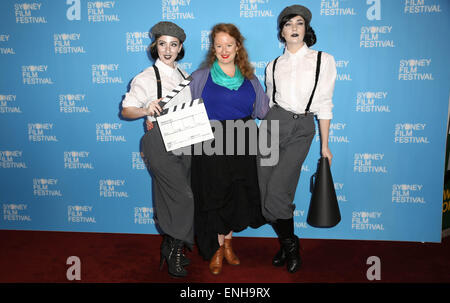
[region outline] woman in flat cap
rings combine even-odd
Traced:
[[[188,271],[184,268],[190,263],[184,253],[185,245],[191,248],[193,244],[193,223],[194,207],[193,196],[190,185],[190,157],[179,153],[167,152],[155,118],[162,110],[158,102],[169,93],[189,75],[178,66],[177,61],[183,58],[184,54],[183,42],[186,38],[185,31],[174,23],[164,21],[156,24],[150,31],[150,37],[155,39],[148,48],[151,56],[155,61],[154,65],[147,68],[136,76],[131,83],[130,89],[122,102],[122,116],[129,119],[147,118],[152,129],[147,131],[141,140],[141,144],[145,160],[151,176],[153,188],[153,200],[155,212],[155,220],[164,235],[161,247],[160,269],[161,269],[167,260],[169,274],[178,277],[186,276]],[[179,93],[185,95],[181,98],[177,98],[178,103],[184,100],[191,100],[190,89],[184,89]]]
[[[211,33],[211,44],[205,63],[206,67],[201,68],[192,73],[191,92],[193,99],[203,98],[208,117],[213,125],[222,126],[214,129],[214,142],[209,144],[223,147],[223,153],[194,155],[192,159],[192,187],[195,199],[195,232],[199,251],[203,258],[210,261],[209,266],[210,272],[215,275],[221,274],[223,258],[231,265],[239,265],[240,261],[232,247],[232,234],[250,227],[256,228],[266,223],[261,212],[261,203],[257,179],[256,152],[252,155],[249,149],[251,142],[256,143],[256,134],[246,133],[243,140],[238,140],[239,136],[234,135],[234,140],[220,142],[236,129],[241,134],[246,131],[244,124],[256,130],[255,118],[263,118],[269,109],[269,100],[254,72],[244,45],[244,38],[237,27],[232,24],[219,23],[213,27]],[[236,151],[241,147],[245,150],[241,155]],[[233,125],[230,130],[226,125]]]
[[[268,121],[279,120],[279,128],[279,137],[279,162],[274,166],[261,166],[261,160],[264,156],[258,155],[258,174],[261,193],[263,215],[272,225],[279,238],[280,249],[272,260],[273,266],[286,266],[289,273],[295,273],[301,265],[301,260],[299,252],[299,239],[294,233],[293,212],[295,208],[294,199],[302,165],[309,151],[315,132],[314,115],[318,120],[321,143],[321,156],[328,158],[331,165],[332,154],[328,146],[329,130],[333,104],[332,100],[336,76],[336,69],[334,57],[324,52],[319,52],[310,48],[316,41],[316,36],[310,25],[312,15],[309,9],[300,5],[292,5],[283,9],[278,18],[278,39],[285,44],[285,53],[269,63],[266,70],[266,81],[267,93],[270,98],[270,111],[264,119]],[[262,123],[261,128],[266,127],[270,136],[272,123]]]

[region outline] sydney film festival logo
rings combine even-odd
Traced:
[[[372,112],[384,112],[388,113],[392,111],[386,101],[388,96],[388,92],[384,91],[361,91],[357,92],[356,105],[356,112],[361,112],[365,113]]]
[[[394,142],[400,144],[430,144],[428,137],[422,134],[426,133],[425,129],[427,125],[426,123],[396,123],[394,130]]]
[[[0,150],[0,168],[14,168],[12,169],[20,168],[27,168],[27,166],[25,162],[22,161],[23,151],[19,150]]]
[[[116,5],[116,1],[97,1],[93,2],[87,2],[88,21],[93,23],[98,22],[119,22],[120,20],[119,16],[116,12],[117,10]]]
[[[121,179],[102,179],[100,180],[99,181],[99,195],[100,197],[109,198],[128,198],[128,194],[127,192],[122,190],[123,187],[125,187],[125,180]]]
[[[29,222],[32,221],[31,217],[28,213],[28,204],[20,203],[11,203],[9,204],[4,204],[2,205],[3,213],[3,220],[6,221],[25,221]]]
[[[320,15],[329,16],[345,16],[349,15],[351,16],[356,15],[355,8],[353,7],[348,7],[347,1],[331,0],[321,0],[320,7]],[[340,4],[345,4],[343,5]]]
[[[153,218],[153,208],[147,207],[134,207],[134,223],[139,225],[146,224],[150,224],[154,225],[155,223],[154,219]]]
[[[58,187],[59,180],[55,178],[33,178],[33,195],[35,196],[44,197],[42,196],[49,197],[62,197],[62,195],[61,191]]]
[[[11,95],[0,95],[0,114],[17,113],[22,113],[20,106],[17,106],[16,101],[16,97],[18,96],[14,95],[10,94]]]
[[[81,37],[81,33],[56,33],[53,35],[54,41],[54,50],[55,54],[82,54],[86,53],[84,46],[79,44]]]
[[[39,15],[39,11],[40,11],[42,7],[42,3],[36,2],[31,3],[18,3],[14,4],[14,12],[16,23],[21,24],[32,24],[47,23],[45,16]]]
[[[378,231],[384,231],[384,227],[382,223],[379,223],[382,217],[382,211],[352,211],[352,229],[355,230]]]
[[[145,52],[150,42],[149,32],[127,32],[126,35],[126,49],[127,53],[132,52],[136,53],[137,52]]]
[[[119,72],[119,64],[93,64],[92,66],[91,64],[92,79],[92,83],[97,84],[119,84],[123,83],[122,77],[118,76]]]
[[[392,202],[399,204],[425,204],[426,202],[423,195],[422,191],[424,187],[423,184],[393,184],[392,189]]]
[[[86,103],[86,95],[84,94],[60,94],[58,97],[59,104],[59,108],[61,113],[90,113],[90,111]]]
[[[28,123],[28,137],[29,141],[34,142],[58,142],[58,140],[55,135],[50,134],[54,129],[54,124],[52,123]]]
[[[395,47],[394,41],[391,39],[389,39],[389,36],[392,32],[392,26],[361,26],[360,43],[360,47],[365,48],[382,48],[391,47],[391,48]]]
[[[46,76],[48,72],[48,65],[25,65],[27,66],[22,66],[22,72],[23,84],[30,85],[49,85],[54,84],[53,80],[49,77],[46,77]]]
[[[354,163],[353,172],[358,173],[367,173],[384,174],[388,173],[387,168],[384,164],[384,153],[354,153]]]
[[[431,58],[423,58],[419,59],[400,59],[399,69],[398,80],[407,80],[405,81],[414,80],[434,80],[432,73],[428,72],[431,67],[431,62],[432,62]]]
[[[162,0],[162,8],[161,6],[162,18],[164,20],[176,20],[191,19],[195,19],[194,12],[190,8],[191,4],[191,0]]]
[[[90,156],[90,152],[88,151],[64,151],[64,169],[90,169],[88,170],[94,169],[93,162],[91,162],[89,158]]]
[[[407,14],[423,14],[438,13],[442,13],[442,8],[441,10],[440,4],[436,4],[436,0],[405,0],[404,3],[404,13]]]
[[[67,208],[68,222],[71,223],[97,223],[96,220],[95,216],[92,215],[93,210],[93,206],[89,205],[69,205]]]
[[[269,17],[273,17],[275,16],[270,8],[270,1],[268,0],[240,0],[240,10],[239,14],[240,18],[254,18]]]
[[[97,123],[96,126],[96,138],[97,142],[126,142],[124,135],[119,135],[116,133],[122,129],[122,123]]]

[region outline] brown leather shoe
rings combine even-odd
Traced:
[[[224,253],[224,247],[222,244],[216,252],[211,259],[209,266],[210,272],[215,275],[221,274],[223,261]]]
[[[231,241],[233,240],[231,239],[225,239],[224,244],[224,256],[227,261],[230,265],[239,265],[240,263],[240,261],[233,251]]]

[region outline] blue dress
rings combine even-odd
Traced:
[[[250,123],[253,131],[257,131],[256,123],[250,117],[256,97],[254,89],[250,81],[246,79],[238,90],[230,90],[214,83],[209,75],[202,94],[207,113],[210,120],[215,120],[222,125],[221,133],[218,128],[214,130],[215,138],[213,142],[203,142],[203,146],[207,144],[213,146],[218,143],[219,138],[226,138],[229,131],[234,131],[234,141],[230,142],[223,141],[223,151],[222,155],[215,154],[211,155],[202,154],[192,156],[191,180],[195,203],[194,218],[194,230],[200,254],[208,261],[219,248],[217,234],[227,234],[231,231],[238,232],[250,227],[257,228],[266,223],[261,213],[261,205],[256,163],[256,153],[252,152],[252,145],[257,145],[257,132],[253,132],[246,129],[245,134],[245,140],[238,142],[237,129],[230,130],[226,128],[227,121]],[[245,153],[240,155],[237,154],[238,143],[245,144]],[[233,143],[235,148],[230,155],[227,151],[227,144]]]

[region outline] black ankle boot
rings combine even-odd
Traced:
[[[163,239],[163,244],[161,247],[161,252],[160,269],[161,271],[165,261],[167,261],[169,274],[175,277],[185,277],[187,274],[187,270],[183,267],[182,263],[184,243],[180,240],[172,238],[168,238],[165,243]]]
[[[295,273],[300,267],[302,262],[301,263],[301,259],[299,251],[299,241],[298,237],[294,235],[293,237],[282,239],[280,240],[282,247],[282,249],[281,249],[284,253],[286,258],[285,259],[286,263],[287,271],[291,273]]]
[[[272,263],[273,265],[278,267],[283,266],[286,262],[286,260],[287,256],[282,243],[281,239],[290,238],[294,236],[293,231],[293,220],[292,218],[290,219],[279,219],[272,223],[272,226],[278,237],[280,245],[280,249],[274,257],[273,256]]]
[[[284,265],[286,261],[286,254],[282,246],[281,241],[280,242],[280,249],[277,253],[273,258],[272,261],[272,265],[277,266],[275,267],[280,267]]]
[[[161,254],[164,255],[168,255],[170,250],[171,242],[175,239],[170,236],[166,234],[165,236],[164,234],[163,240],[161,246]],[[190,265],[190,259],[187,258],[183,251],[182,255],[181,264],[182,266],[186,266]]]

